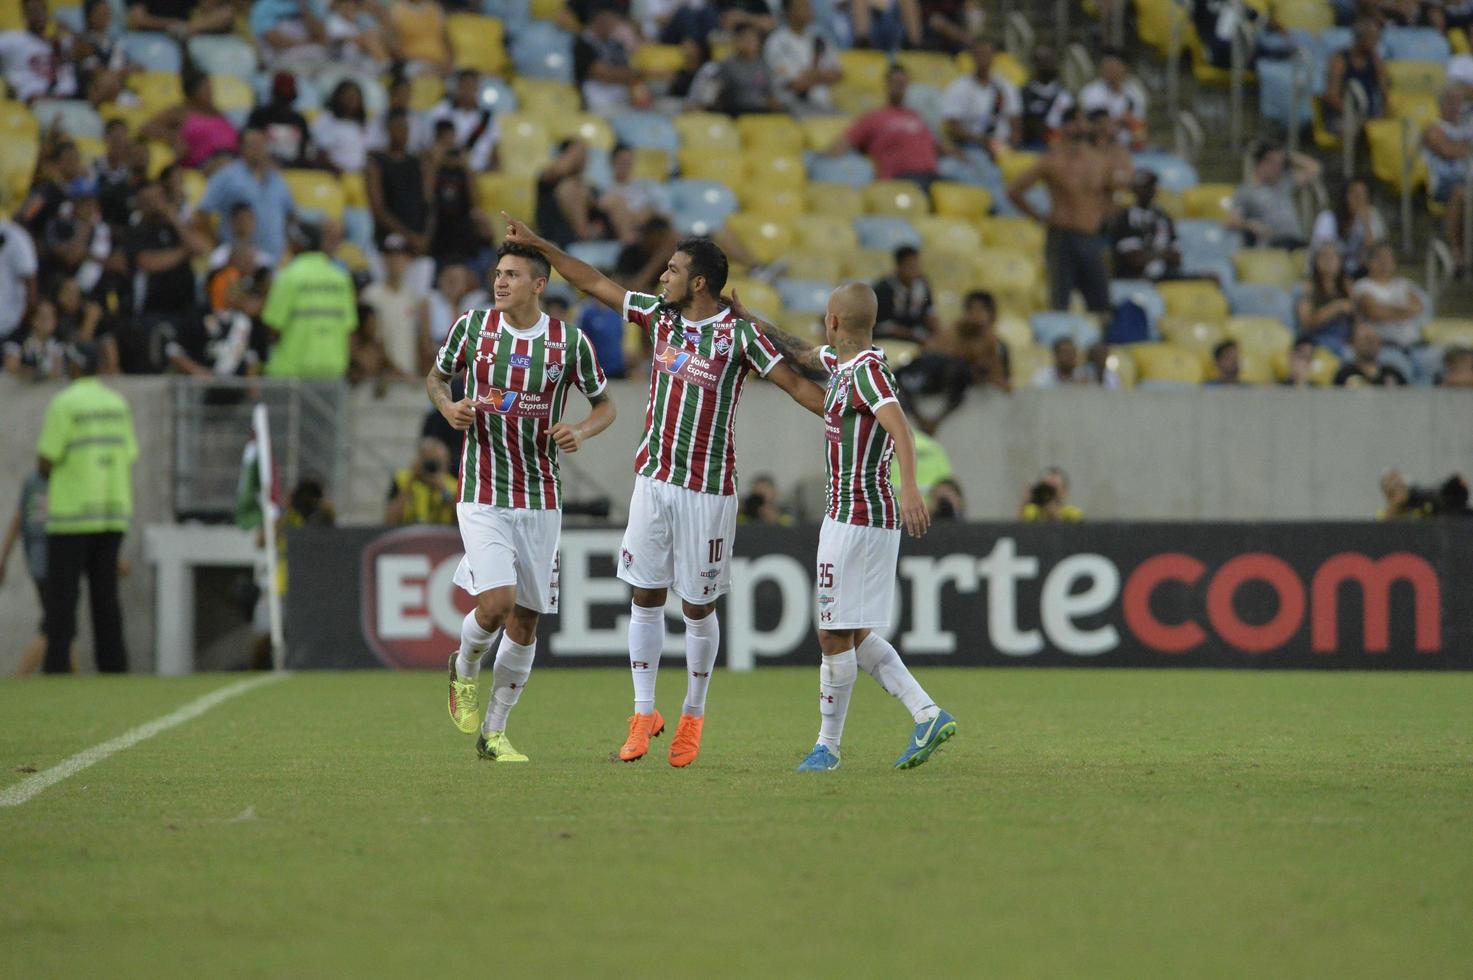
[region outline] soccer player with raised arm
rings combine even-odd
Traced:
[[[615,420],[615,406],[605,393],[606,382],[590,339],[574,326],[549,317],[539,306],[551,272],[541,252],[518,243],[502,244],[494,274],[494,309],[466,311],[454,324],[425,381],[432,402],[456,430],[465,431],[457,511],[465,554],[455,574],[454,583],[475,597],[475,608],[463,619],[460,648],[449,660],[449,713],[456,726],[467,735],[478,730],[478,672],[498,630],[504,629],[493,663],[492,692],[476,746],[479,757],[496,762],[526,762],[528,757],[514,750],[505,733],[508,716],[528,680],[535,655],[538,615],[556,611],[561,509],[559,454],[577,452],[583,441],[603,431]],[[592,404],[588,417],[572,425],[563,419],[571,386],[576,386]],[[466,371],[465,398],[455,402],[449,385],[453,375]]]
[[[857,671],[861,667],[911,711],[916,728],[894,766],[904,769],[921,765],[957,731],[954,719],[931,700],[902,662],[894,647],[872,630],[888,627],[893,603],[901,528],[918,538],[926,532],[930,518],[916,483],[914,443],[904,413],[897,400],[898,385],[872,339],[878,303],[869,285],[850,282],[830,295],[824,320],[827,346],[816,348],[769,325],[757,322],[798,366],[829,374],[824,416],[829,504],[820,534],[816,573],[818,635],[822,656],[819,703],[821,722],[817,743],[797,771],[830,771],[839,768],[841,737]],[[898,499],[890,482],[891,461],[898,451],[902,487]],[[737,298],[733,302],[739,316],[748,316]]]
[[[707,239],[689,238],[679,242],[660,280],[660,296],[628,291],[532,232],[507,215],[507,241],[534,246],[570,284],[616,310],[648,333],[654,352],[644,433],[635,457],[636,479],[617,574],[632,587],[629,645],[635,707],[618,759],[628,762],[641,758],[665,724],[655,705],[656,676],[665,634],[664,608],[670,588],[682,599],[688,677],[686,699],[668,755],[671,766],[690,766],[700,751],[708,687],[720,641],[714,601],[727,591],[737,505],[734,422],[745,379],[754,369],[814,414],[822,415],[823,389],[797,374],[754,322],[737,316],[720,300],[729,267],[724,252]]]

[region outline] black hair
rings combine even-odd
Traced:
[[[1061,123],[1066,123],[1073,122],[1079,119],[1082,114],[1081,110],[1077,104],[1071,105],[1062,112],[1061,117]]]
[[[448,131],[453,133],[455,129],[455,123],[446,117],[435,122],[433,131],[435,136],[438,137],[443,133]]]
[[[610,158],[622,152],[633,151],[634,147],[630,144],[620,141],[614,145],[610,152]]]
[[[105,134],[110,134],[120,127],[125,131],[128,131],[128,124],[123,118],[114,118],[106,122],[104,129]],[[101,1],[106,3],[106,0]]]
[[[1108,45],[1101,48],[1099,54],[1099,59],[1102,60],[1106,58],[1112,57],[1123,60],[1124,56],[1123,51],[1117,47],[1112,45]]]
[[[1102,107],[1088,110],[1086,117],[1087,121],[1092,122],[1097,122],[1103,119],[1107,119],[1111,116],[1109,110]]]
[[[1220,341],[1213,349],[1213,357],[1214,361],[1220,358],[1225,351],[1232,350],[1236,350],[1238,346],[1237,342],[1231,339]]]
[[[386,122],[391,123],[400,119],[406,119],[410,117],[410,112],[402,107],[395,107],[388,110],[386,114]]]
[[[335,116],[339,118],[347,118],[360,123],[366,122],[366,102],[362,88],[358,83],[350,79],[344,79],[335,86],[326,104],[327,109]],[[350,115],[345,115],[341,105],[343,98],[350,89],[357,90],[359,98],[358,110]]]
[[[542,252],[528,245],[516,242],[504,242],[497,250],[498,263],[501,257],[512,256],[524,259],[531,265],[534,276],[544,278],[550,278],[551,272],[550,263]]]
[[[689,259],[689,273],[692,278],[699,276],[704,277],[706,291],[714,298],[719,297],[726,285],[729,273],[728,259],[723,250],[708,238],[689,237],[681,240],[677,243],[675,251],[685,253]]]
[[[995,315],[996,311],[996,304],[994,296],[988,291],[984,290],[975,290],[966,294],[964,301],[964,307],[970,305],[975,302],[983,304],[987,309],[989,313]]]
[[[897,265],[911,258],[919,256],[919,251],[915,246],[906,244],[898,246],[893,253],[893,259],[896,265]]]
[[[1252,158],[1255,165],[1260,163],[1270,155],[1283,149],[1283,148],[1278,142],[1271,140],[1262,140],[1255,144],[1252,150]]]
[[[1055,339],[1050,346],[1052,351],[1056,353],[1060,350],[1062,345],[1066,343],[1073,345],[1078,349],[1073,337],[1066,334]]]
[[[230,208],[229,215],[232,221],[242,212],[254,213],[254,209],[251,204],[244,202],[238,202]]]

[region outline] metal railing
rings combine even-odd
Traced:
[[[242,451],[252,435],[252,413],[257,402],[267,405],[281,491],[286,494],[305,475],[321,479],[330,490],[342,487],[348,475],[349,451],[346,424],[347,390],[343,382],[315,382],[287,379],[177,377],[170,382],[174,412],[174,435],[172,480],[174,511],[179,518],[228,521],[234,513],[241,471]]]
[[[1201,125],[1191,112],[1184,110],[1173,116],[1173,147],[1176,155],[1190,163],[1195,164],[1205,143],[1205,133]]]
[[[1347,82],[1341,118],[1342,172],[1347,178],[1355,173],[1355,161],[1361,123],[1369,116],[1370,100],[1365,88],[1357,81],[1352,79]]]
[[[1469,166],[1465,171],[1462,219],[1462,244],[1464,271],[1473,277],[1473,249],[1470,249],[1470,243],[1473,243],[1473,166]],[[1411,120],[1406,120],[1409,125]]]
[[[1076,93],[1095,77],[1095,66],[1087,51],[1082,44],[1072,43],[1064,53],[1060,76],[1065,88],[1072,92]]]
[[[1445,242],[1434,239],[1429,246],[1425,259],[1426,274],[1425,285],[1431,305],[1436,308],[1443,288],[1456,274],[1456,264],[1451,250]]]
[[[1036,43],[1036,34],[1026,16],[1021,12],[1014,11],[1004,17],[1003,42],[1004,50],[1023,63],[1030,64]]]
[[[1300,110],[1305,101],[1306,93],[1312,96],[1313,84],[1313,64],[1308,52],[1299,48],[1291,58],[1290,101],[1286,138],[1286,145],[1291,157],[1298,152],[1303,125],[1310,120],[1302,119]]]

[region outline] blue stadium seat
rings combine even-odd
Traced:
[[[366,207],[351,207],[344,210],[342,222],[344,239],[366,253],[371,252],[373,245],[373,221],[371,213]]]
[[[1412,360],[1418,371],[1419,378],[1430,385],[1442,370],[1442,364],[1445,348],[1440,345],[1422,345],[1414,348],[1411,353]]]
[[[240,37],[223,35],[202,35],[192,38],[188,43],[188,51],[191,59],[200,70],[210,74],[225,74],[251,80],[257,69],[257,60],[255,50]]]
[[[609,122],[619,141],[631,146],[663,150],[673,155],[679,150],[680,142],[679,134],[666,116],[653,112],[634,111],[620,113],[610,118]]]
[[[673,214],[679,231],[683,234],[707,234],[721,227],[729,216],[738,210],[738,201],[733,191],[721,183],[702,180],[674,180],[667,185]]]
[[[855,219],[854,228],[862,247],[868,249],[877,249],[892,251],[902,245],[909,245],[919,248],[922,242],[919,232],[905,219],[896,217],[876,216],[863,216]]]
[[[81,34],[84,30],[84,13],[80,6],[54,7],[51,12],[54,19],[58,25],[75,34]],[[118,22],[115,18],[114,23]]]
[[[510,55],[517,72],[533,78],[550,79],[573,82],[573,65],[572,60],[573,40],[572,36],[548,22],[533,20],[522,27],[512,41]]]
[[[827,283],[795,279],[782,279],[776,285],[784,308],[790,312],[822,314],[826,311],[831,285]]]
[[[159,32],[126,32],[119,36],[119,42],[128,59],[145,70],[180,74],[182,67],[182,55],[177,42],[169,35]]]
[[[88,138],[102,138],[104,131],[104,122],[88,101],[80,99],[40,99],[32,104],[31,111],[44,132],[58,120],[63,131],[71,137]]]
[[[1288,127],[1291,123],[1291,115],[1294,109],[1294,73],[1298,68],[1293,60],[1265,60],[1257,61],[1255,68],[1258,77],[1259,89],[1260,116],[1266,121]],[[1298,111],[1294,115],[1294,122],[1301,127],[1312,119],[1312,88],[1313,70],[1301,78]]]
[[[569,254],[603,271],[612,271],[617,265],[622,246],[617,240],[598,240],[573,242],[568,249]]]
[[[515,34],[516,30],[531,22],[530,0],[480,0],[480,12],[501,20],[508,34]]]
[[[1000,170],[994,162],[982,152],[969,150],[957,155],[941,157],[938,162],[938,172],[942,179],[986,188],[992,193],[994,201],[1005,195],[1005,188]]]
[[[858,153],[849,153],[837,157],[818,154],[812,155],[808,164],[808,174],[811,181],[816,182],[845,184],[857,188],[862,188],[875,180],[875,173],[873,165],[869,159]]]
[[[1101,340],[1101,331],[1094,319],[1086,315],[1063,312],[1033,313],[1029,320],[1037,345],[1047,348],[1063,337],[1069,337],[1073,339],[1081,352]]]
[[[1242,246],[1240,235],[1218,222],[1200,219],[1182,219],[1175,223],[1178,247],[1188,268],[1198,268],[1198,263],[1225,261],[1230,263],[1232,255]]]
[[[1293,329],[1297,328],[1293,294],[1277,285],[1234,283],[1224,283],[1223,290],[1228,301],[1231,314],[1237,316],[1263,316],[1275,319]]]
[[[1393,26],[1385,29],[1382,36],[1381,51],[1387,60],[1412,60],[1445,63],[1451,56],[1450,45],[1446,38],[1434,28]]]
[[[1133,161],[1136,168],[1149,170],[1157,176],[1159,185],[1162,190],[1170,192],[1179,192],[1197,186],[1200,181],[1196,169],[1189,163],[1173,154],[1161,152],[1142,152],[1134,155]]]
[[[481,86],[481,104],[496,113],[516,112],[519,104],[516,94],[507,82],[499,78],[487,76],[483,78]]]
[[[942,105],[943,93],[934,87],[913,81],[906,90],[905,106],[920,115],[934,132],[939,132],[942,127]]]
[[[1110,300],[1112,307],[1128,301],[1140,306],[1147,318],[1153,339],[1158,335],[1158,326],[1161,318],[1165,313],[1165,305],[1154,283],[1148,280],[1117,279],[1110,282]]]

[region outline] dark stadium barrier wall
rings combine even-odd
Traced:
[[[936,525],[924,540],[903,542],[891,640],[917,665],[1153,666],[1325,668],[1473,669],[1473,521],[1395,524],[1228,524]],[[300,669],[378,667],[443,669],[471,600],[451,583],[462,547],[455,529],[422,527],[401,529],[296,529],[288,535],[287,666]],[[721,603],[723,663],[739,669],[764,664],[812,664],[818,660],[812,583],[817,527],[741,526],[732,571],[732,591]],[[562,535],[559,615],[544,617],[539,637],[538,664],[620,664],[627,659],[628,588],[614,576],[622,529],[569,527]],[[678,607],[673,602],[665,655],[678,661],[684,649]]]

